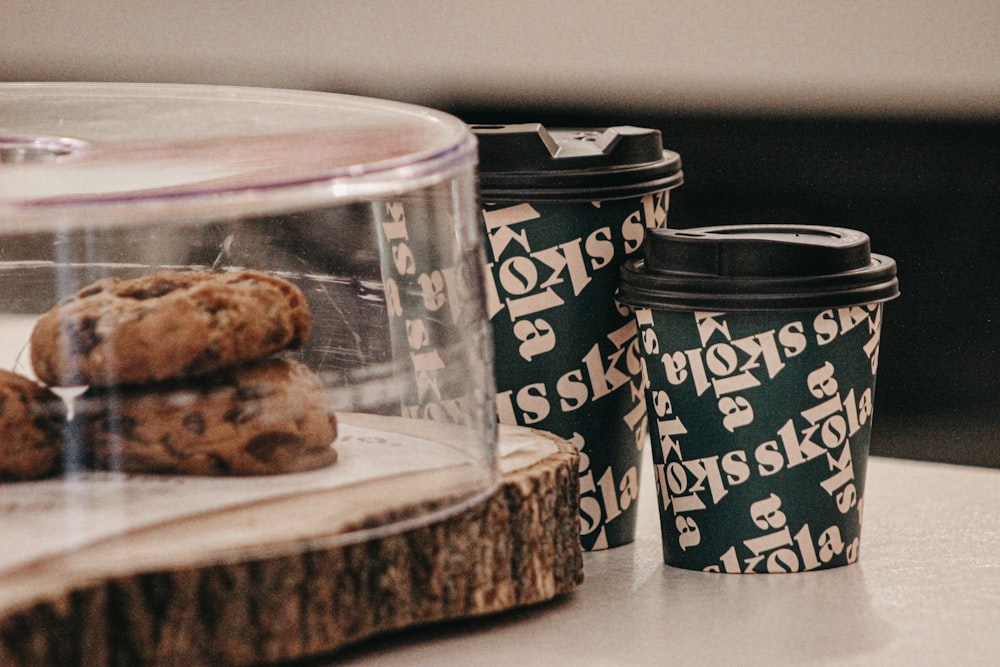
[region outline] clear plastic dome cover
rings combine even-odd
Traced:
[[[0,362],[8,405],[16,392],[21,412],[0,414],[0,506],[9,508],[0,531],[0,573],[114,532],[226,508],[245,507],[293,494],[412,479],[433,488],[437,501],[419,516],[399,516],[392,522],[419,521],[460,508],[496,484],[492,369],[481,276],[482,262],[475,189],[476,140],[462,122],[445,114],[407,105],[334,94],[222,87],[121,84],[4,84],[0,86]],[[349,540],[394,526],[383,523],[330,530],[333,540]],[[240,549],[220,538],[220,548]]]

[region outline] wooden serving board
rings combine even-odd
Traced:
[[[0,665],[236,665],[275,662],[326,653],[378,633],[436,621],[485,615],[545,601],[574,589],[583,579],[578,517],[578,454],[572,444],[543,432],[500,426],[500,481],[482,492],[472,466],[450,463],[435,423],[341,414],[337,464],[321,471],[255,478],[205,478],[88,473],[58,480],[0,485]]]

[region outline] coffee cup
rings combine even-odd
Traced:
[[[498,421],[545,430],[572,441],[580,452],[580,515],[582,548],[594,550],[622,545],[634,540],[641,454],[646,438],[645,404],[639,381],[639,362],[635,322],[630,309],[615,300],[623,260],[638,253],[648,228],[666,225],[670,191],[683,181],[679,155],[664,149],[659,130],[624,126],[601,128],[552,129],[530,124],[472,126],[479,141],[480,192],[486,244],[487,304],[493,334]]]
[[[676,230],[650,230],[642,257],[623,265],[620,299],[634,308],[639,335],[665,563],[683,568],[726,573],[802,572],[851,564],[858,558],[884,302],[899,295],[895,261],[871,252],[869,236],[856,230],[808,225],[740,225]]]

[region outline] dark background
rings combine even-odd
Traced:
[[[749,223],[802,223],[852,227],[870,234],[873,250],[897,260],[902,296],[885,307],[871,452],[900,457],[1000,467],[1000,140],[1000,123],[978,120],[850,119],[831,117],[697,114],[675,115],[603,113],[595,109],[554,110],[541,107],[519,111],[455,104],[445,109],[471,123],[540,122],[549,127],[604,127],[621,123],[656,128],[662,131],[665,146],[681,154],[686,183],[671,193],[670,227]]]

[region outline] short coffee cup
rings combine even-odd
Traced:
[[[621,300],[635,309],[641,351],[665,563],[683,568],[726,573],[798,572],[843,566],[858,560],[868,454],[884,302],[899,296],[895,261],[871,252],[868,235],[851,229],[802,225],[741,225],[680,230],[650,230],[642,259],[627,261],[622,270]]]

